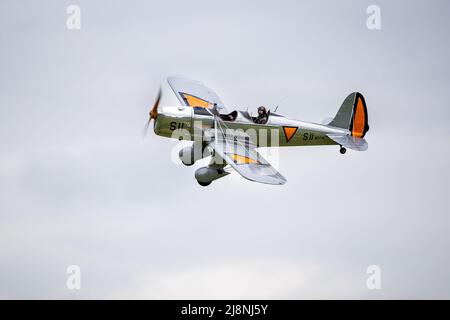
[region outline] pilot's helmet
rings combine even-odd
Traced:
[[[261,115],[266,114],[266,108],[264,106],[260,106],[259,108],[258,106],[258,114]]]

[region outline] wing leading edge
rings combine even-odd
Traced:
[[[212,108],[213,105],[216,104],[218,109],[225,109],[224,105],[216,93],[212,90],[201,83],[197,81],[188,78],[175,76],[171,76],[166,79],[174,92],[178,99],[183,105],[193,107],[197,107]]]

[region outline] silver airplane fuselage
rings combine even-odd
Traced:
[[[234,111],[232,120],[227,119],[227,115],[222,115],[222,123],[227,129],[237,131],[243,131],[250,137],[251,143],[258,147],[285,146],[304,146],[327,145],[334,145],[338,144],[326,135],[330,134],[346,135],[350,132],[344,129],[313,123],[290,119],[275,113],[269,114],[268,121],[264,124],[259,124],[255,123],[253,118],[245,111]],[[204,108],[181,106],[164,106],[158,112],[158,116],[154,124],[154,132],[158,135],[164,137],[194,141],[197,135],[202,135],[214,128],[214,117],[210,111]]]

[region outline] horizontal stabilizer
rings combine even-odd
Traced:
[[[359,138],[354,136],[346,135],[338,135],[328,134],[327,136],[334,141],[340,145],[347,148],[358,151],[364,151],[368,149],[368,145],[367,141],[363,138]]]

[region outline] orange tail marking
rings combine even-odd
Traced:
[[[360,97],[358,97],[354,117],[352,132],[352,136],[359,137],[363,136],[365,125],[365,121],[366,117],[362,101]]]

